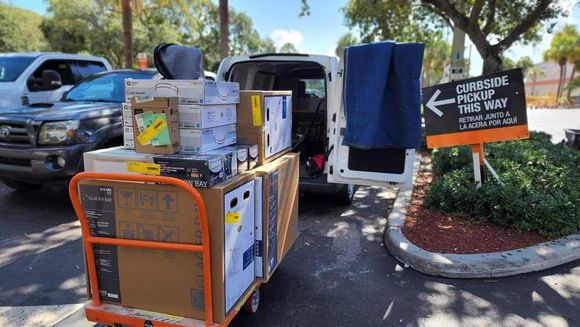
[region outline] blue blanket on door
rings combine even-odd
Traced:
[[[343,92],[346,120],[346,130],[343,141],[343,145],[361,149],[404,148],[415,148],[421,146],[420,81],[424,45],[420,43],[408,43],[380,42],[349,47],[345,49],[345,71]]]

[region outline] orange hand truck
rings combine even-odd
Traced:
[[[211,270],[210,247],[208,224],[204,202],[198,191],[187,183],[177,178],[161,176],[86,172],[74,175],[69,185],[69,194],[76,214],[81,225],[83,244],[86,252],[87,270],[89,277],[91,300],[85,304],[85,313],[87,320],[112,326],[174,327],[179,326],[227,326],[242,307],[241,305],[235,306],[226,317],[225,321],[220,324],[213,322],[213,315],[211,281]],[[125,307],[118,305],[101,303],[93,248],[93,244],[101,244],[130,247],[177,251],[202,252],[203,265],[205,312],[205,321],[189,318],[176,317]],[[130,182],[154,183],[171,185],[185,190],[194,200],[198,209],[202,234],[202,244],[190,244],[101,237],[91,235],[88,222],[81,205],[77,189],[78,183],[82,180],[108,180]],[[242,297],[243,309],[250,313],[255,313],[259,304],[259,281],[255,281]]]

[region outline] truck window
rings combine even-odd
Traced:
[[[78,60],[79,61],[74,61],[72,67],[75,74],[77,78],[77,80],[81,80],[95,73],[107,70],[105,66],[102,62]]]
[[[68,60],[47,60],[38,68],[36,70],[29,79],[27,83],[30,91],[33,92],[42,90],[42,72],[46,70],[53,70],[59,73],[61,77],[62,85],[73,85],[77,82],[73,75]]]
[[[304,97],[325,98],[326,96],[325,87],[325,83],[324,79],[299,79],[299,92],[298,97]]]
[[[34,57],[0,57],[0,82],[12,82],[16,80],[22,73],[35,59]]]

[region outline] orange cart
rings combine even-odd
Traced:
[[[91,300],[85,304],[85,312],[87,320],[111,326],[127,325],[132,326],[159,327],[192,326],[227,326],[242,307],[248,312],[253,313],[257,310],[259,303],[259,290],[260,282],[255,281],[242,297],[241,305],[235,306],[227,316],[224,322],[219,324],[213,322],[210,246],[208,224],[204,202],[198,191],[190,185],[179,179],[170,177],[143,175],[84,172],[74,176],[69,185],[69,194],[77,217],[80,221],[84,248],[86,252],[87,268],[90,286]],[[101,303],[97,275],[92,244],[101,244],[130,247],[178,251],[202,252],[203,262],[205,313],[205,321],[149,312],[117,305]],[[109,180],[129,182],[154,183],[172,185],[186,191],[194,200],[198,209],[202,234],[202,244],[191,244],[99,237],[91,235],[88,222],[81,205],[76,185],[82,180]]]

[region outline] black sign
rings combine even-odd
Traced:
[[[513,126],[518,125],[527,125],[525,94],[522,71],[520,68],[502,72],[424,88],[422,89],[426,128],[427,135],[434,135]]]

